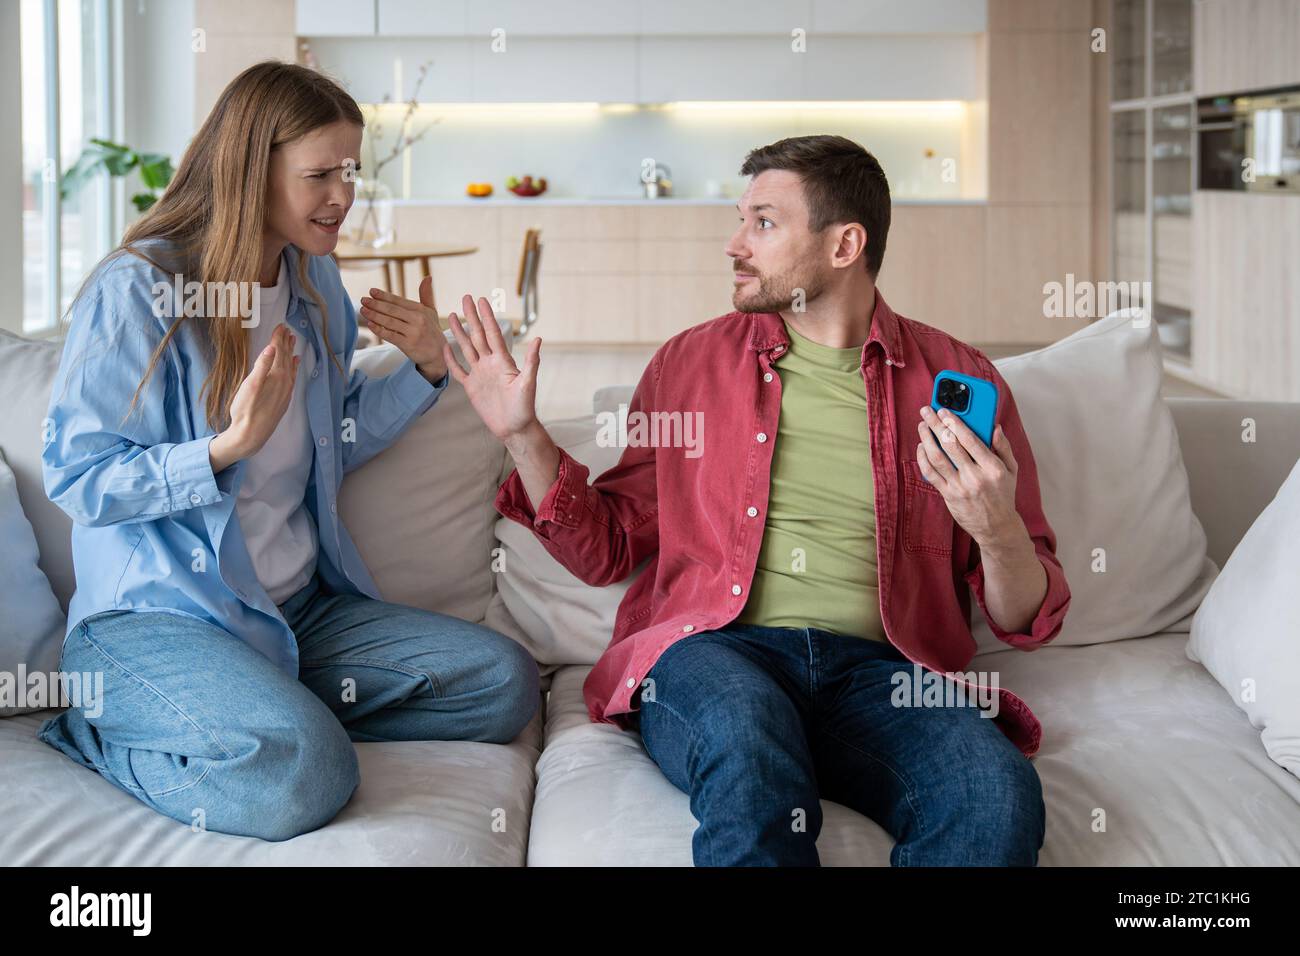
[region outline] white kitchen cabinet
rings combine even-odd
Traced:
[[[986,83],[977,37],[948,35],[858,36],[814,36],[808,40],[804,97],[814,101],[856,100],[978,100],[986,98]]]
[[[340,80],[348,91],[361,103],[379,103],[386,97],[402,103],[411,96],[421,63],[430,63],[429,73],[419,91],[419,101],[426,103],[473,103],[472,52],[468,40],[449,37],[419,37],[359,42],[344,38],[313,38],[312,48],[317,60],[328,74]],[[395,64],[399,59],[401,63],[402,89],[395,89],[396,73]]]
[[[636,95],[636,39],[629,37],[588,38],[512,37],[507,34],[505,52],[495,52],[486,35],[482,41],[471,40],[473,98],[474,102],[587,102],[618,103],[634,102]]]
[[[792,29],[809,30],[812,18],[812,0],[712,0],[706,3],[695,0],[659,0],[655,3],[639,4],[639,19],[633,28],[645,36],[660,36],[707,35],[737,37],[761,35],[790,37]]]
[[[765,37],[729,37],[724,42],[705,36],[645,37],[640,39],[639,102],[650,103],[695,100],[705,101],[972,100],[985,98],[985,85],[976,36],[907,36],[885,37],[809,36],[807,52],[795,52],[786,36]]]
[[[463,0],[378,0],[377,11],[377,32],[378,36],[401,37],[463,37],[468,35],[467,2]]]
[[[651,5],[640,0],[545,0],[377,0],[377,33],[381,36],[483,36],[500,27],[508,36],[634,36],[657,37],[688,36],[739,37],[768,36],[789,38],[794,28],[821,35],[979,34],[987,27],[987,0],[790,0],[659,0]],[[307,30],[311,35],[326,35],[317,30]]]
[[[780,36],[760,37],[732,37],[723,42],[711,37],[695,36],[665,37],[643,37],[640,41],[639,74],[639,103],[658,103],[688,100],[703,101],[766,100],[784,101],[804,99],[806,55],[791,51],[788,39]]]
[[[315,37],[338,36],[373,36],[376,31],[376,0],[295,0],[296,35]]]
[[[488,36],[496,29],[504,30],[507,36],[633,36],[637,33],[640,4],[635,0],[548,0],[541,2],[534,0],[472,0],[467,5],[468,34],[472,36]]]
[[[912,0],[904,4],[897,0],[811,0],[812,9],[811,30],[825,34],[979,34],[987,29],[987,3],[983,0]]]

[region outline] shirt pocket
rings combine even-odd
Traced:
[[[932,486],[922,475],[919,464],[914,459],[904,459],[904,546],[907,551],[948,557],[952,553],[954,522],[940,491]]]

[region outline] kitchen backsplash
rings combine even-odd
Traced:
[[[434,125],[410,149],[410,159],[391,162],[381,176],[397,197],[436,199],[463,196],[468,182],[490,182],[502,196],[506,177],[529,175],[548,179],[548,197],[642,197],[640,170],[647,157],[669,169],[675,197],[739,196],[745,180],[737,173],[746,151],[784,137],[814,133],[838,133],[863,144],[881,160],[896,198],[937,199],[982,198],[981,186],[968,180],[976,174],[967,158],[970,103],[868,104],[810,108],[795,104],[681,104],[662,108],[600,107],[593,104],[421,105],[411,129]],[[385,154],[401,119],[401,106],[384,106],[385,137],[376,144],[379,156]]]

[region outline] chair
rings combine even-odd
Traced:
[[[510,321],[516,341],[525,337],[537,322],[539,317],[538,292],[538,277],[541,253],[540,228],[528,228],[525,234],[518,275],[516,290],[522,301],[522,316],[517,319],[511,317]]]

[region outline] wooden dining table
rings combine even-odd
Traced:
[[[385,291],[406,297],[405,267],[408,262],[419,262],[422,278],[431,276],[430,260],[440,258],[470,255],[478,251],[478,246],[469,243],[412,241],[391,243],[378,247],[358,245],[348,240],[340,239],[333,254],[340,267],[378,263],[383,269]],[[396,284],[393,276],[396,271]]]

